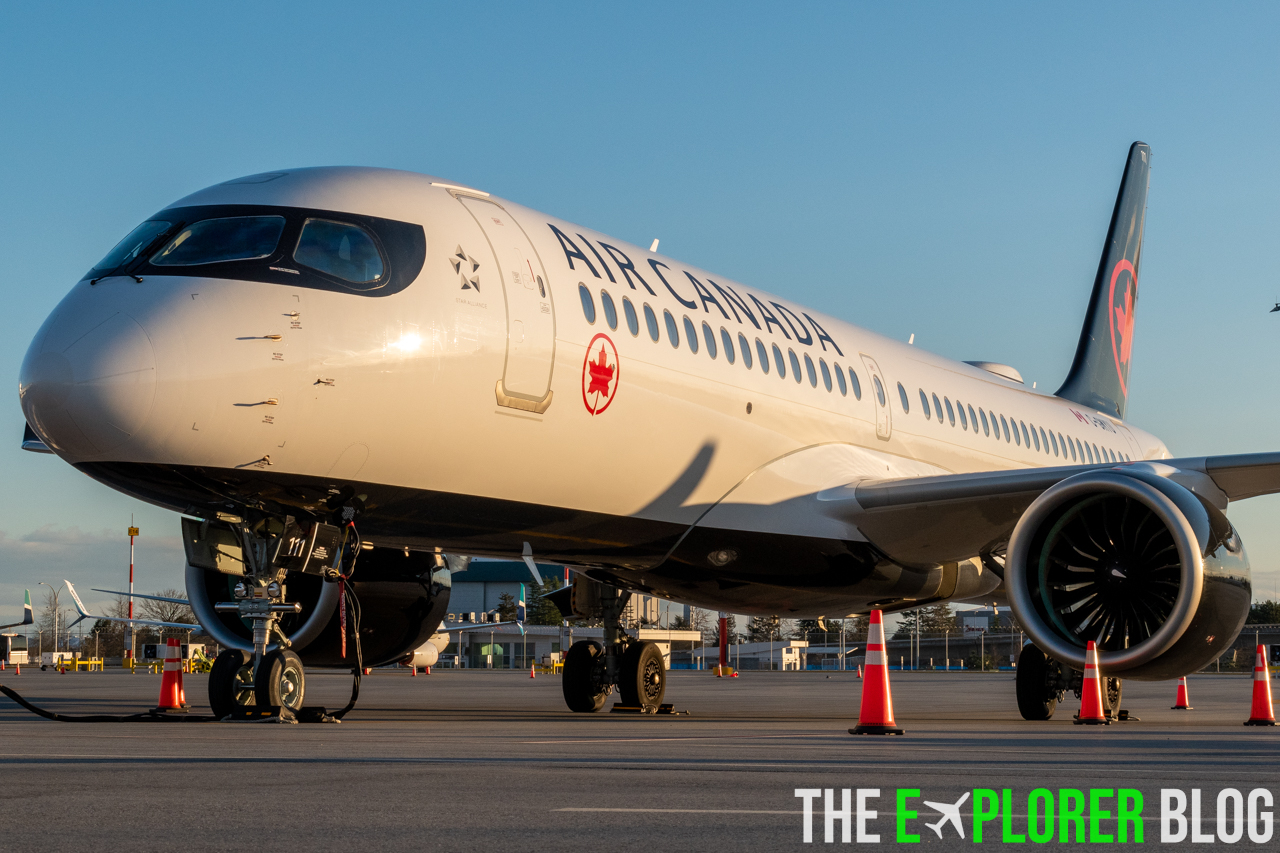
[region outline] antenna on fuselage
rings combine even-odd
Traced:
[[[652,243],[649,251],[652,253],[656,253],[659,243],[659,239],[655,238]],[[1280,308],[1280,303],[1278,303],[1278,308]]]

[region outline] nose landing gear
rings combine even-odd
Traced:
[[[317,522],[305,529],[290,518],[262,517],[252,524],[241,522],[232,525],[240,543],[245,577],[233,587],[235,601],[214,603],[215,612],[235,614],[253,625],[253,654],[231,648],[219,655],[210,673],[209,688],[210,705],[217,717],[230,716],[238,706],[278,707],[286,717],[302,709],[305,696],[305,670],[287,635],[280,629],[281,614],[302,612],[302,604],[286,602],[286,579],[290,570],[322,575],[329,582],[343,583],[349,575],[360,546],[352,523],[345,530]],[[345,633],[347,622],[344,604],[342,624]],[[342,571],[344,560],[349,564],[345,575]]]

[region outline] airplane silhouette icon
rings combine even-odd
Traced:
[[[960,816],[960,808],[970,796],[970,792],[965,792],[963,796],[953,804],[940,803],[924,801],[924,805],[934,809],[942,815],[941,819],[933,824],[928,823],[924,825],[934,831],[941,840],[942,836],[942,827],[948,823],[953,824],[960,837],[966,838]]]

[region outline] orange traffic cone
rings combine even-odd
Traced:
[[[1086,652],[1086,664],[1082,686],[1082,702],[1080,710],[1073,721],[1076,725],[1108,725],[1109,721],[1105,717],[1102,705],[1102,685],[1098,665],[1098,656],[1095,641],[1088,641]]]
[[[177,710],[187,710],[185,699],[179,655],[179,643],[177,637],[169,637],[166,644],[166,654],[159,700],[156,710],[162,711]]]
[[[1189,704],[1189,700],[1186,677],[1184,676],[1179,678],[1177,691],[1176,704],[1170,709],[1175,710],[1193,710]]]
[[[536,677],[535,672],[535,667],[532,663],[531,665],[530,674],[530,678],[533,679]]]
[[[866,652],[867,677],[863,686],[858,726],[849,730],[849,734],[904,734],[904,730],[896,725],[893,714],[887,662],[885,656],[885,642],[882,615],[882,610],[872,610]]]
[[[428,666],[424,668],[424,672],[427,676],[431,674],[431,670],[430,666]]]
[[[1274,726],[1276,723],[1273,711],[1266,654],[1266,646],[1258,645],[1256,649],[1251,716],[1244,724],[1248,726]]]
[[[418,669],[415,665],[411,665],[411,673],[412,677],[417,677],[418,673]]]
[[[15,664],[15,676],[20,674],[20,664]]]

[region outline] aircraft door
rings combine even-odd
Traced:
[[[530,241],[521,227],[506,210],[494,202],[472,196],[458,195],[458,200],[474,217],[487,237],[497,263],[505,294],[508,329],[507,353],[503,375],[497,382],[496,393],[499,405],[541,413],[550,405],[552,394],[550,387],[555,351],[555,322],[552,298],[546,275]]]
[[[869,389],[876,415],[876,426],[877,438],[888,441],[891,437],[891,414],[890,410],[887,384],[875,360],[866,354],[860,354],[869,375],[871,388]]]

